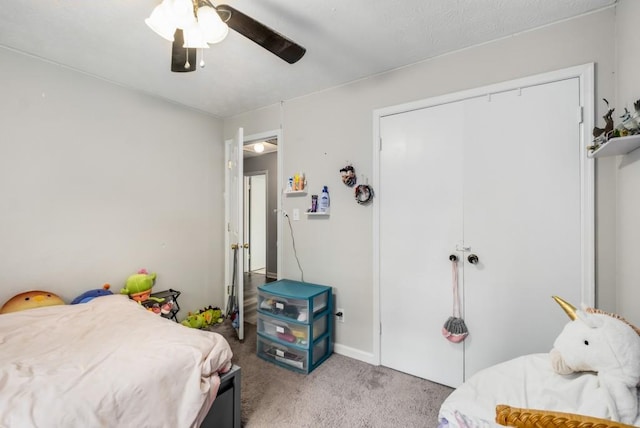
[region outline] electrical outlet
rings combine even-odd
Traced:
[[[294,208],[293,211],[293,220],[295,221],[299,221],[300,219],[300,210],[298,208]]]
[[[338,322],[343,323],[345,322],[344,317],[344,309],[340,308],[338,308],[336,312],[336,317]]]

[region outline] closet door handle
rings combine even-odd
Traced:
[[[472,264],[476,264],[480,261],[479,260],[478,256],[474,254],[470,254],[467,259],[468,259],[468,262]]]

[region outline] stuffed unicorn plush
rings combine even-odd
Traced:
[[[553,370],[562,375],[585,371],[596,372],[600,386],[605,394],[611,419],[626,424],[634,424],[638,414],[638,392],[637,387],[640,380],[640,337],[634,328],[623,320],[612,315],[579,310],[555,295],[555,300],[560,304],[571,319],[556,339],[550,354]]]

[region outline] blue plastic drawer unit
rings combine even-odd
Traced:
[[[259,286],[258,291],[257,355],[262,359],[301,373],[309,373],[327,359],[333,351],[333,303],[331,287],[327,286],[284,279]]]

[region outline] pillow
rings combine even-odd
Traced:
[[[632,426],[609,420],[582,415],[567,413],[544,410],[517,408],[501,404],[496,405],[496,422],[503,426],[519,428],[633,428]]]
[[[60,297],[53,293],[47,291],[33,290],[31,291],[25,292],[14,296],[5,303],[0,310],[0,314],[15,312],[23,310],[41,307],[57,305],[65,305],[65,302]]]

